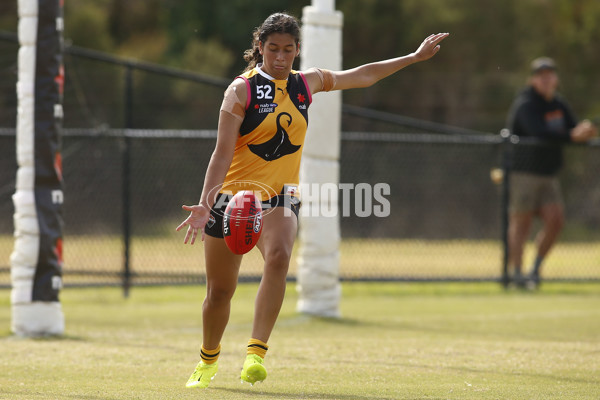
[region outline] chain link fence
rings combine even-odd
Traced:
[[[186,216],[180,205],[198,203],[208,160],[215,146],[217,112],[226,80],[215,79],[71,48],[66,55],[65,114],[63,144],[64,207],[64,285],[133,285],[194,283],[204,281],[203,246],[182,245],[184,234],[174,229]],[[341,145],[340,182],[350,188],[349,212],[340,218],[342,238],[339,276],[346,280],[501,280],[504,260],[505,204],[503,186],[489,179],[492,169],[502,168],[507,149],[516,146],[535,146],[540,144],[508,143],[498,135],[449,130],[444,133],[409,133],[405,131],[444,129],[417,121],[403,121],[405,133],[343,132]],[[544,272],[547,279],[580,280],[600,279],[600,146],[598,142],[587,145],[565,145],[565,168],[561,171],[567,222],[559,243],[548,258]],[[16,43],[0,40],[0,146],[0,287],[10,287],[10,254],[13,248],[12,197],[15,187]],[[389,184],[389,216],[359,217],[354,210],[362,204],[356,193],[367,198],[376,184]],[[258,280],[262,273],[262,258],[256,249],[244,257],[240,280]],[[375,113],[369,116],[383,123],[396,124],[401,122]],[[357,118],[360,110],[346,107],[344,119]],[[290,269],[290,279],[294,279],[298,264],[294,253]],[[530,242],[525,258],[532,261],[534,249]]]
[[[500,138],[495,136],[460,137],[428,134],[392,134],[345,132],[342,139],[341,182],[356,188],[361,184],[366,188],[382,183],[389,185],[389,217],[361,217],[356,214],[356,195],[350,196],[349,212],[340,218],[342,236],[340,273],[342,279],[367,280],[499,280],[502,272],[502,186],[492,183],[489,171],[501,165],[503,147]],[[182,132],[174,131],[114,131],[95,136],[68,131],[64,138],[65,219],[64,260],[65,285],[121,285],[124,274],[125,250],[128,241],[131,285],[200,282],[204,279],[202,246],[182,245],[183,233],[175,233],[175,227],[186,216],[180,205],[196,203],[203,183],[204,172],[215,143],[215,131]],[[600,168],[600,146],[589,146],[569,146],[566,151],[567,165],[561,177],[565,194],[567,223],[560,241],[547,261],[547,277],[555,279],[600,279],[600,188],[596,171]],[[0,181],[2,189],[0,207],[3,222],[0,234],[1,286],[9,285],[9,257],[12,250],[12,195],[15,175],[14,138],[6,129],[0,139],[2,151]],[[255,280],[261,276],[262,264],[258,251],[254,250],[244,258],[240,279]],[[125,136],[129,137],[130,154],[129,201],[124,201],[123,155],[126,144]],[[294,256],[289,277],[294,278],[297,264]],[[123,237],[128,223],[130,238]],[[128,207],[129,221],[123,218]]]

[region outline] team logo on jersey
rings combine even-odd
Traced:
[[[286,117],[287,127],[291,126],[292,117],[289,113],[283,112],[277,116],[276,120],[277,130],[273,137],[266,142],[256,145],[252,144],[248,144],[249,149],[255,154],[266,161],[273,161],[287,155],[295,153],[302,146],[292,144],[287,132],[281,123],[281,118]]]

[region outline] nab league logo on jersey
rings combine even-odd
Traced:
[[[275,108],[279,105],[276,103],[264,103],[262,104],[257,104],[255,105],[255,109],[257,109],[259,114],[266,113],[275,113]]]

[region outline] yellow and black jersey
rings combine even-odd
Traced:
[[[312,99],[304,74],[296,71],[290,73],[287,80],[277,80],[262,71],[259,66],[237,77],[245,81],[247,90],[247,101],[245,107],[245,116],[241,126],[232,162],[224,182],[221,193],[235,193],[241,190],[251,190],[259,193],[263,201],[279,194],[292,194],[298,184],[300,163],[308,122],[308,108]]]

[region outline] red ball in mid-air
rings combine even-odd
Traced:
[[[261,202],[253,192],[245,190],[236,193],[227,205],[223,218],[223,234],[226,244],[233,253],[238,254],[244,254],[248,252],[255,246],[259,239],[262,229],[262,207]]]

